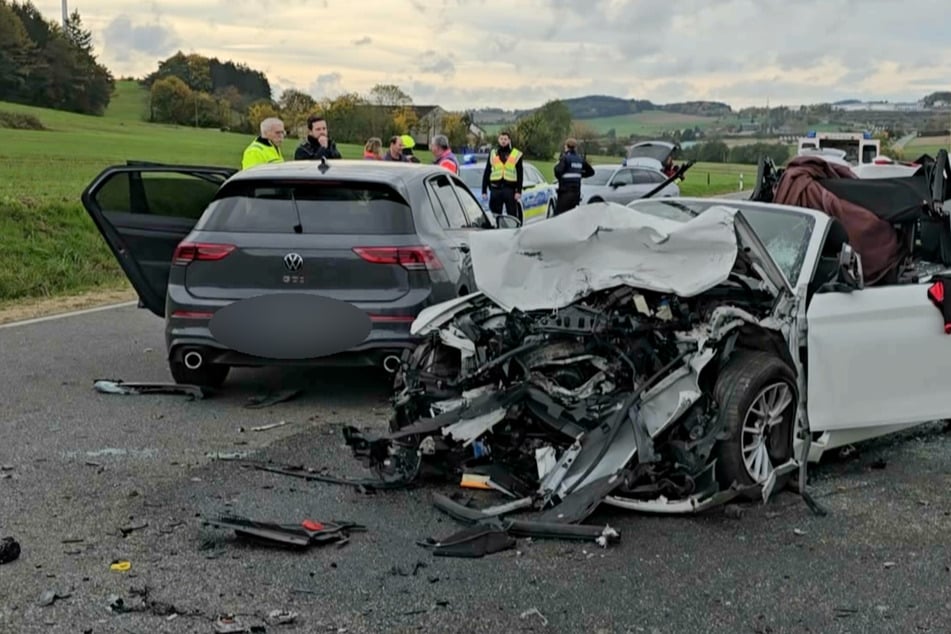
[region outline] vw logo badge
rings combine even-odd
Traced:
[[[303,257],[297,253],[288,253],[283,260],[285,267],[291,272],[300,270],[303,264]]]

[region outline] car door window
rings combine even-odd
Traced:
[[[103,183],[94,196],[96,203],[103,212],[120,212],[174,218],[184,218],[197,221],[214,197],[226,177],[218,174],[151,171],[125,171],[116,173]]]
[[[448,176],[440,175],[428,181],[428,188],[432,195],[434,205],[439,205],[445,214],[450,229],[469,228],[469,222],[466,213],[455,192],[455,188]]]
[[[523,171],[523,186],[526,188],[533,187],[539,184],[541,180],[537,171],[531,166],[525,164]]]
[[[654,182],[652,176],[650,172],[646,170],[633,170],[633,184],[639,185],[650,184]]]
[[[482,207],[468,188],[463,183],[458,180],[453,180],[454,188],[464,212],[468,220],[468,227],[473,228],[483,227],[486,217]]]
[[[611,183],[614,186],[624,186],[633,184],[633,176],[632,174],[633,170],[626,169],[624,170],[619,170],[615,175]]]

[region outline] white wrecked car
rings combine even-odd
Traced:
[[[427,308],[415,320],[412,331],[424,339],[398,372],[392,432],[372,440],[349,428],[348,443],[386,479],[408,481],[434,470],[473,486],[496,489],[516,499],[503,510],[526,507],[543,510],[541,521],[579,523],[601,503],[651,512],[693,512],[741,495],[765,498],[786,484],[806,458],[816,460],[829,449],[951,416],[945,379],[951,366],[951,336],[945,334],[943,314],[927,294],[933,283],[925,276],[893,286],[863,287],[861,263],[839,221],[817,210],[748,201],[682,198],[587,205],[533,226],[472,235],[471,252],[478,293]]]

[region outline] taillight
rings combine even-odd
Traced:
[[[220,260],[228,255],[235,249],[234,245],[226,244],[204,243],[196,243],[182,242],[177,247],[173,256],[173,264],[183,266],[195,261],[213,261]]]
[[[409,270],[434,270],[441,269],[442,265],[434,251],[429,246],[409,246],[407,247],[356,247],[352,250],[363,259],[371,263],[388,264],[397,264]]]

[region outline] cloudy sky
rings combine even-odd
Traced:
[[[69,0],[69,10],[78,9],[93,37],[100,58],[117,76],[146,74],[177,49],[242,62],[266,74],[276,93],[293,86],[319,98],[351,91],[366,93],[376,83],[397,83],[419,104],[437,103],[449,109],[495,106],[509,109],[537,106],[549,99],[598,94],[651,100],[658,103],[702,99],[724,101],[734,106],[814,103],[849,98],[910,101],[936,90],[951,90],[951,33],[945,0],[166,0]],[[45,17],[59,20],[62,5],[58,0],[33,0]]]

